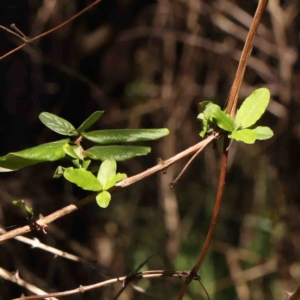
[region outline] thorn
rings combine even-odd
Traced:
[[[173,189],[176,183],[175,182],[171,182],[169,185],[170,189]]]

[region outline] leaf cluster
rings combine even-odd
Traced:
[[[235,119],[231,118],[231,116],[227,114],[217,105],[209,101],[201,102],[200,105],[203,110],[203,112],[199,114],[197,118],[202,122],[203,129],[200,133],[200,136],[204,137],[205,135],[217,130],[221,130],[229,133],[228,137],[248,144],[252,144],[257,140],[265,140],[270,138],[273,136],[273,132],[269,127],[263,126],[255,126],[256,123],[261,117],[266,110],[270,99],[270,93],[268,89],[264,88],[261,88],[254,91],[250,96],[245,99],[237,113]]]
[[[68,136],[69,138],[56,141],[44,144],[17,152],[11,152],[4,156],[0,157],[0,172],[7,172],[16,170],[33,165],[44,162],[56,161],[67,157],[75,167],[66,167],[59,166],[54,173],[54,178],[58,178],[62,176],[66,179],[82,188],[81,189],[99,192],[96,198],[98,204],[102,207],[107,207],[110,201],[111,197],[108,191],[119,181],[127,177],[126,174],[116,173],[116,161],[122,161],[130,159],[134,157],[148,154],[151,150],[150,147],[127,145],[121,145],[118,143],[127,143],[156,140],[168,134],[169,130],[164,128],[156,129],[128,129],[106,130],[86,131],[103,116],[104,111],[96,111],[85,120],[77,129],[68,121],[56,115],[46,112],[41,113],[39,117],[43,124],[53,131],[61,135]],[[100,145],[94,146],[85,150],[81,144],[85,139]],[[102,161],[101,167],[92,167],[88,170],[92,161]],[[17,200],[13,204],[21,206],[23,204]],[[93,174],[93,172],[98,174],[96,178]],[[23,205],[25,210],[28,208]]]

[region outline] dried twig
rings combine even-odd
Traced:
[[[2,56],[0,56],[0,60],[1,60],[21,49],[25,46],[30,42],[30,43],[43,37],[57,30],[66,25],[84,13],[89,10],[101,1],[102,0],[97,0],[91,4],[64,22],[57,26],[33,38],[28,38],[17,33],[5,27],[0,25],[0,29],[1,28],[16,36],[24,41],[25,42],[21,45],[8,52]]]
[[[0,277],[4,279],[12,282],[15,283],[20,286],[38,295],[44,295],[45,293],[44,291],[37,287],[27,282],[20,278],[18,272],[17,272],[14,274],[13,274],[6,270],[0,267]],[[57,298],[52,297],[48,299],[51,300],[57,300]],[[23,299],[25,298],[21,298],[19,299]]]
[[[85,286],[81,286],[78,288],[72,290],[61,292],[46,294],[39,296],[40,295],[34,296],[27,296],[29,297],[24,296],[20,298],[16,298],[12,300],[25,300],[42,299],[52,297],[59,297],[68,296],[76,294],[80,294],[90,290],[98,288],[116,283],[121,283],[124,285],[128,284],[128,283],[136,280],[145,279],[157,278],[164,277],[171,277],[180,279],[185,278],[190,275],[188,271],[174,271],[156,270],[151,271],[146,271],[133,274],[130,274],[126,276],[115,278],[97,283],[92,285]],[[200,281],[200,276],[195,276],[192,280]]]

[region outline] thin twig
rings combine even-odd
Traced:
[[[38,295],[44,295],[45,293],[46,292],[37,287],[32,284],[29,283],[20,278],[20,277],[17,271],[15,274],[13,274],[6,270],[0,267],[0,275],[1,279],[4,279],[12,282],[24,288],[25,288],[31,292],[34,293]],[[49,298],[49,300],[58,300],[57,298],[51,297],[53,298]],[[24,298],[19,298],[22,299]]]
[[[228,100],[228,105],[225,111],[229,114],[234,118],[236,113],[236,109],[238,100],[238,96],[244,75],[247,63],[251,53],[255,36],[257,32],[258,27],[261,21],[262,15],[266,7],[268,0],[260,0],[253,19],[243,50],[239,64],[237,70],[236,75],[231,88]],[[191,282],[193,277],[197,274],[204,260],[210,244],[214,231],[216,224],[219,211],[222,200],[224,190],[226,175],[228,157],[228,153],[227,149],[229,142],[228,138],[224,136],[223,153],[222,152],[221,166],[217,194],[213,213],[208,232],[203,246],[200,254],[195,265],[191,271],[184,284],[182,288],[178,297],[178,300],[182,300],[190,282]]]
[[[176,185],[178,181],[190,165],[197,156],[203,149],[204,148],[200,148],[190,159],[186,164],[182,170],[172,183],[170,183],[170,187],[172,188]]]
[[[300,298],[300,286],[298,286],[294,292],[290,293],[288,293],[288,297],[287,300],[299,300]]]
[[[27,42],[23,39],[25,38],[18,33],[12,30],[11,30],[8,28],[4,26],[0,25],[0,28],[6,31],[22,40],[23,42]]]
[[[201,281],[200,279],[199,282],[199,283],[204,291],[206,295],[208,300],[210,300],[210,296],[209,296],[208,292],[205,287]]]
[[[27,41],[25,42],[21,45],[8,52],[2,56],[0,57],[0,61],[1,60],[7,57],[12,54],[21,49],[28,44],[29,41],[31,42],[32,42],[45,36],[57,30],[66,25],[72,21],[77,18],[84,13],[89,10],[94,6],[100,2],[102,0],[97,0],[91,4],[64,22],[57,26],[33,38],[31,38]],[[14,32],[3,26],[0,27],[1,28],[16,36],[17,36],[23,40],[24,40],[24,36],[23,38],[18,34]]]
[[[160,161],[157,165],[141,173],[127,178],[117,183],[117,185],[109,192],[113,192],[119,188],[123,188],[127,186],[131,185],[151,175],[164,170],[171,165],[184,158],[195,153],[200,149],[204,148],[216,138],[219,136],[212,136],[207,137],[206,139],[187,149],[164,161]],[[40,228],[46,228],[49,224],[55,220],[75,211],[82,207],[95,201],[95,193],[88,196],[75,204],[69,205],[47,216],[40,218],[35,222],[37,226],[29,226],[29,225],[14,229],[0,236],[0,243],[15,237]]]
[[[139,265],[134,271],[133,273],[135,273],[139,272],[142,267],[157,253],[154,253],[152,254],[148,257],[140,264]],[[113,300],[117,300],[119,297],[121,295],[128,285],[126,282],[116,295]]]
[[[83,259],[79,257],[61,250],[55,248],[42,243],[36,238],[32,239],[22,236],[16,236],[14,239],[21,242],[26,244],[31,245],[32,248],[38,248],[50,253],[54,254],[56,256],[60,256],[66,258],[66,259],[79,262],[79,261],[83,261]],[[0,229],[0,234],[4,234],[8,232],[3,229]]]
[[[76,294],[81,294],[87,291],[116,283],[122,283],[123,285],[135,280],[146,279],[165,277],[171,277],[180,279],[189,277],[189,271],[175,271],[155,270],[152,271],[146,271],[133,274],[130,274],[126,276],[111,279],[94,284],[86,286],[81,286],[78,288],[72,290],[61,292],[45,294],[41,296],[27,296],[29,297],[24,296],[20,298],[19,297],[12,300],[25,300],[42,299],[50,297],[61,297],[68,296]],[[199,281],[201,277],[195,276],[193,280]]]

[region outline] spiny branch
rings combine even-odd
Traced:
[[[134,274],[130,274],[126,276],[111,279],[94,284],[86,286],[81,286],[75,289],[67,291],[33,296],[27,296],[29,297],[24,296],[20,298],[16,298],[12,300],[25,300],[42,299],[52,297],[59,297],[68,296],[76,294],[81,294],[87,291],[98,288],[116,283],[120,283],[124,286],[133,281],[143,279],[147,279],[165,277],[171,277],[181,279],[185,279],[189,275],[189,271],[172,271],[158,270],[149,271],[139,272]],[[195,276],[192,280],[200,281],[200,276]]]

